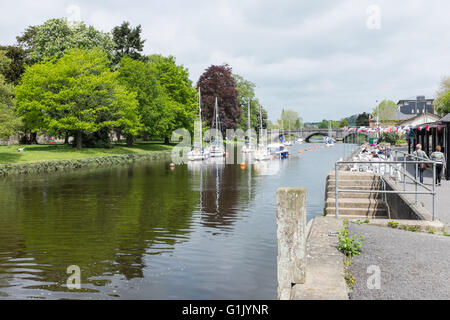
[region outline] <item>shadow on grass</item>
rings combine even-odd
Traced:
[[[21,154],[9,153],[1,153],[0,151],[0,163],[14,163],[18,161],[21,157]]]

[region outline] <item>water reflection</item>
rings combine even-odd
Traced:
[[[276,299],[276,189],[281,186],[306,186],[308,190],[307,210],[309,218],[323,213],[324,174],[332,167],[333,162],[342,156],[340,145],[315,152],[306,152],[300,157],[293,148],[291,159],[258,162],[242,168],[238,165],[226,165],[222,159],[211,159],[205,162],[192,162],[172,168],[166,162],[137,164],[125,167],[84,170],[71,173],[15,177],[0,180],[0,298],[51,298],[100,299],[107,298],[170,299]],[[71,291],[66,288],[67,268],[70,264],[81,267],[82,291]]]

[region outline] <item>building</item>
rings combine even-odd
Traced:
[[[409,99],[401,100],[397,103],[398,107],[398,111],[404,114],[409,115],[416,115],[426,113],[434,114],[433,103],[434,99],[426,99],[425,96],[417,96],[416,99]]]
[[[399,119],[397,123],[398,126],[414,127],[417,126],[424,124],[438,121],[441,117],[438,116],[434,114],[430,113],[426,112],[428,113],[422,113],[415,115],[408,116],[404,115],[403,119]]]

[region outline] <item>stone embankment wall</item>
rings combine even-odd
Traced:
[[[171,151],[162,151],[160,152],[150,152],[121,155],[114,155],[76,159],[59,160],[12,164],[0,164],[0,177],[17,174],[27,174],[74,170],[82,168],[88,168],[105,167],[113,165],[119,165],[133,163],[139,161],[162,160],[168,160],[171,156]]]

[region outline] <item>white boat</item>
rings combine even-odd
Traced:
[[[284,159],[288,158],[289,154],[289,152],[284,144],[280,143],[272,143],[267,146],[267,148],[270,154],[278,157],[282,159]]]
[[[329,120],[328,125],[328,136],[324,137],[324,142],[325,140],[326,147],[330,147],[334,145],[334,142],[332,136],[331,127],[331,123]]]
[[[259,114],[260,122],[260,143],[257,150],[254,151],[254,159],[258,161],[262,161],[269,160],[271,159],[271,155],[266,145],[265,147],[262,136],[263,125],[262,122],[262,107],[260,106]]]
[[[258,161],[262,161],[269,160],[271,159],[271,155],[268,149],[263,147],[261,147],[254,151],[254,159]]]
[[[188,152],[187,156],[189,161],[199,161],[208,159],[210,156],[210,154],[208,150],[198,149],[200,148],[196,148],[189,152]]]
[[[251,136],[252,132],[251,132],[250,113],[250,102],[249,100],[248,107],[248,120],[247,131],[248,143],[245,144],[242,148],[242,152],[245,153],[252,153],[255,151],[255,147],[253,146]]]
[[[220,125],[218,107],[217,96],[215,102],[214,117],[213,126],[215,133],[214,139],[209,145],[207,149],[209,152],[211,157],[224,157],[225,153],[225,149],[223,143],[219,134],[220,129]]]
[[[298,138],[296,141],[297,144],[300,144],[304,142],[304,139],[302,138]]]
[[[208,150],[203,149],[202,145],[203,141],[202,132],[202,127],[201,106],[201,98],[200,87],[199,89],[199,110],[200,128],[199,133],[200,137],[200,146],[194,147],[191,151],[187,153],[187,157],[189,161],[198,161],[205,160],[209,158],[210,154]]]

